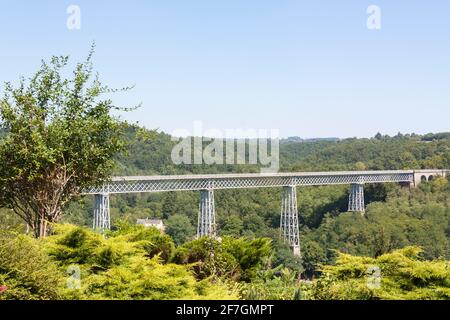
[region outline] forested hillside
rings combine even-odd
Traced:
[[[352,265],[347,260],[363,256],[372,259],[412,258],[410,265],[417,266],[416,259],[450,259],[450,185],[446,179],[439,178],[413,189],[395,184],[366,185],[365,193],[367,208],[365,215],[347,212],[348,186],[327,186],[298,188],[298,201],[302,258],[295,257],[287,246],[279,240],[279,227],[281,192],[276,188],[264,188],[252,190],[217,190],[215,194],[217,221],[222,242],[207,239],[195,240],[199,195],[194,192],[179,192],[117,195],[111,197],[111,209],[113,229],[109,240],[103,240],[83,229],[63,228],[45,242],[44,253],[62,269],[71,263],[80,263],[88,279],[78,297],[67,291],[47,293],[67,298],[178,298],[177,285],[171,288],[168,276],[174,272],[180,280],[185,279],[184,295],[199,298],[223,297],[227,298],[277,299],[370,298],[408,297],[402,288],[392,287],[389,292],[368,292],[358,287],[352,292],[345,291],[345,283],[358,282],[359,278],[342,278],[338,273]],[[450,168],[450,141],[447,134],[378,136],[370,139],[321,140],[307,142],[301,141],[281,140],[281,171],[356,170],[443,168]],[[173,165],[169,156],[175,142],[165,133],[143,132],[134,126],[126,130],[128,154],[117,158],[116,174],[121,175],[238,172],[258,172],[258,166],[198,165]],[[93,202],[90,196],[71,203],[66,209],[62,222],[91,227]],[[137,268],[149,276],[155,267],[162,280],[158,285],[168,289],[167,294],[155,297],[155,292],[147,290],[139,275],[130,273],[130,268]],[[162,217],[166,226],[166,238],[155,231],[146,231],[133,227],[137,218]],[[1,225],[13,227],[22,223],[2,208]],[[133,283],[134,291],[115,296],[115,289]],[[389,253],[409,246],[421,247],[421,253],[413,247],[412,255],[405,251],[391,257]],[[418,286],[416,295],[426,297],[436,295]],[[212,276],[226,282],[212,285],[203,280]],[[180,266],[193,264],[194,279]],[[303,279],[320,279],[310,284],[297,281],[299,275]],[[162,260],[142,260],[145,255],[152,257],[158,253]],[[120,277],[109,285],[104,282],[109,276]],[[341,269],[323,268],[336,263],[344,265]],[[98,273],[98,264],[105,271]],[[450,276],[443,274],[445,283]],[[208,255],[214,251],[214,260]],[[239,283],[240,287],[233,287],[233,283]]]
[[[280,139],[280,153],[281,171],[360,170],[381,170],[433,168],[449,168],[450,162],[450,133],[429,134],[425,135],[408,134],[404,135],[400,133],[394,137],[378,134],[373,138],[358,139],[354,138],[333,141],[323,140],[301,142],[288,139]],[[192,173],[241,172],[256,172],[259,167],[250,165],[173,165],[171,158],[171,149],[177,142],[171,140],[171,136],[164,133],[144,132],[136,127],[130,127],[126,132],[128,143],[128,154],[118,158],[119,164],[116,170],[117,175]]]
[[[284,244],[278,242],[281,194],[278,188],[247,190],[216,190],[215,196],[218,227],[220,234],[236,237],[271,237],[278,248],[277,261],[305,271],[304,275],[309,277],[315,274],[318,265],[332,262],[335,255],[333,248],[353,254],[376,256],[407,245],[423,245],[425,254],[429,258],[450,257],[450,247],[448,221],[450,215],[448,197],[448,184],[437,180],[433,185],[425,184],[415,191],[395,184],[377,185],[367,185],[365,189],[367,212],[364,217],[353,213],[347,213],[348,186],[330,186],[298,188],[298,201],[303,259],[301,268]],[[383,136],[379,134],[370,139],[348,139],[336,141],[324,141],[302,142],[282,140],[280,145],[281,171],[357,170],[450,168],[450,141],[447,134]],[[168,232],[180,244],[195,237],[198,211],[198,194],[194,192],[172,192],[153,194],[131,194],[111,197],[112,220],[125,219],[134,224],[137,218],[151,217],[163,218]],[[236,172],[254,172],[258,170],[258,166],[246,165],[233,166],[227,165],[188,165],[178,166],[171,163],[170,154],[175,142],[165,133],[153,134],[149,140],[136,128],[131,128],[127,131],[128,139],[128,155],[118,158],[117,175]],[[77,203],[71,205],[67,221],[89,226],[91,222],[92,199],[86,198],[81,209]]]

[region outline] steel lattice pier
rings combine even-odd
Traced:
[[[94,206],[93,229],[102,232],[106,230],[110,229],[110,221],[109,198],[109,194],[104,193],[102,194],[96,194],[95,197]]]
[[[349,196],[349,200],[348,211],[351,212],[359,212],[364,213],[365,211],[364,196],[364,188],[362,183],[357,183],[359,184],[352,184],[351,187]]]
[[[214,191],[210,189],[211,190],[202,190],[200,193],[200,199],[198,219],[197,236],[198,237],[206,236],[210,236],[215,237],[216,235],[215,208],[214,201]]]
[[[299,227],[298,220],[297,197],[297,192],[295,186],[288,186],[283,188],[281,210],[280,233],[285,242],[289,244],[293,250],[295,255],[300,255]]]

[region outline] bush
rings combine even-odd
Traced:
[[[47,252],[58,264],[66,266],[73,264],[79,264],[94,263],[97,259],[102,247],[104,241],[101,235],[91,232],[88,229],[80,227],[75,227],[71,225],[56,225],[52,228],[54,232],[53,236],[43,240],[46,245]]]
[[[59,225],[54,228],[55,234],[46,238],[44,243],[46,251],[61,268],[66,270],[70,266],[74,264],[80,269],[80,285],[79,289],[64,288],[61,293],[65,298],[74,299],[235,299],[239,298],[238,291],[227,283],[221,282],[212,283],[209,279],[197,281],[187,266],[181,266],[171,263],[163,264],[163,254],[168,258],[172,253],[173,243],[170,239],[155,229],[148,229],[138,226],[125,226],[109,233],[106,238],[88,229],[67,225]]]
[[[159,255],[164,262],[168,262],[172,257],[175,250],[175,246],[174,242],[170,236],[163,233],[159,230],[153,227],[147,228],[141,225],[132,225],[127,222],[122,221],[116,226],[117,230],[109,233],[108,236],[127,241],[128,242],[136,242],[140,244],[150,258]]]
[[[235,258],[230,254],[223,250],[221,243],[215,239],[207,237],[203,237],[184,244],[176,250],[173,260],[174,263],[181,264],[188,264],[198,279],[204,279],[212,276],[217,277],[226,277],[232,279],[238,279],[240,276],[240,270],[239,265]]]
[[[191,264],[196,276],[200,279],[203,279],[211,276],[222,277],[227,277],[234,280],[250,281],[256,275],[256,271],[261,267],[263,260],[271,255],[271,244],[270,239],[264,238],[259,238],[252,240],[243,238],[239,239],[234,239],[230,237],[225,237],[221,240],[205,237],[186,243],[177,249],[173,261],[179,264]]]
[[[324,267],[322,276],[311,285],[310,298],[315,299],[397,299],[407,300],[430,299],[450,299],[450,271],[446,261],[442,260],[425,261],[421,259],[420,255],[422,251],[419,247],[407,247],[380,256],[376,258],[360,257],[339,253],[335,265]],[[379,278],[371,272],[379,267]]]
[[[252,282],[244,284],[242,291],[242,298],[248,300],[297,300],[301,298],[300,282],[297,277],[297,273],[287,268],[283,268],[281,265],[274,269],[269,269],[263,272],[255,279]]]
[[[211,284],[208,280],[198,282],[185,267],[172,264],[160,264],[158,258],[148,259],[142,257],[134,257],[124,264],[111,268],[104,272],[92,275],[82,281],[82,287],[80,291],[71,291],[72,298],[85,299],[119,299],[124,300],[131,299],[135,300],[142,299],[156,299],[160,300],[167,299],[238,299],[237,291],[230,290],[228,285],[220,283]]]
[[[49,259],[41,249],[40,242],[25,235],[20,235],[9,232],[0,231],[0,285],[6,286],[6,290],[0,294],[0,299],[27,300],[37,300],[56,299],[60,298],[59,288],[63,280],[63,275]]]
[[[261,269],[266,258],[270,257],[272,253],[271,240],[267,238],[258,238],[251,240],[243,238],[238,239],[234,239],[230,237],[224,237],[223,242],[223,249],[234,257],[238,263],[241,271],[241,280],[246,281],[250,281],[255,277],[258,270]]]

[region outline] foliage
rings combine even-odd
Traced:
[[[246,300],[298,300],[302,298],[301,290],[301,286],[296,272],[287,268],[283,268],[281,264],[277,268],[260,271],[259,276],[249,283],[246,283],[242,288],[242,297]]]
[[[186,264],[191,265],[195,274],[199,279],[203,279],[212,276],[229,278],[235,280],[250,281],[255,276],[258,269],[262,266],[264,259],[272,254],[270,240],[266,238],[259,238],[252,240],[243,238],[237,239],[226,237],[217,240],[209,237],[203,237],[186,243],[177,249],[173,261],[179,264]]]
[[[229,237],[223,237],[222,244],[223,250],[234,257],[238,264],[241,273],[240,278],[243,281],[250,281],[256,277],[257,271],[262,268],[266,259],[271,256],[272,252],[271,241],[267,238],[256,238],[252,240],[245,238],[240,238],[236,239]]]
[[[294,272],[298,274],[303,274],[305,270],[303,266],[305,264],[304,259],[305,254],[310,251],[301,244],[301,248],[302,252],[300,257],[293,254],[292,248],[282,239],[278,236],[272,235],[273,241],[272,239],[273,254],[271,257],[271,264],[274,266],[281,266],[285,267]]]
[[[446,169],[450,167],[450,154],[449,149],[450,141],[447,137],[448,133],[438,135],[443,138],[425,142],[428,138],[413,134],[399,135],[392,137],[382,135],[370,139],[364,138],[360,139],[350,138],[334,142],[324,141],[309,143],[302,143],[288,142],[280,147],[283,169],[289,171],[300,171],[353,170],[365,168],[369,170],[379,170],[412,169],[431,168]]]
[[[211,284],[208,279],[198,282],[185,267],[172,264],[164,265],[159,262],[157,258],[147,259],[143,256],[131,258],[125,263],[98,273],[87,276],[82,282],[82,287],[80,291],[73,291],[68,294],[69,298],[86,299],[131,299],[135,300],[140,299],[154,299],[158,300],[167,299],[237,299],[236,293],[230,291],[228,285],[220,283]]]
[[[136,242],[140,241],[142,243],[142,247],[147,253],[148,257],[152,258],[157,255],[165,262],[168,262],[172,257],[175,250],[175,246],[174,242],[170,236],[153,227],[149,228],[139,225],[131,224],[125,221],[121,221],[116,223],[114,231],[108,233],[107,235],[115,238],[132,242]]]
[[[306,289],[310,299],[387,299],[415,300],[420,299],[450,299],[450,270],[448,266],[448,261],[440,260],[426,261],[419,256],[422,251],[419,247],[406,247],[374,258],[353,256],[339,252],[335,265],[322,267],[323,275]],[[380,271],[379,278],[373,272],[377,267]]]
[[[4,230],[8,229],[11,230],[16,230],[16,231],[20,230],[25,233],[26,229],[23,220],[13,212],[13,210],[5,208],[0,208],[0,228]]]
[[[368,205],[364,217],[357,213],[342,213],[338,216],[327,215],[317,229],[304,229],[301,238],[304,266],[309,276],[317,274],[317,270],[320,265],[333,263],[336,254],[332,249],[355,255],[375,257],[406,246],[419,246],[423,248],[423,256],[427,259],[434,259],[439,258],[450,259],[450,239],[447,234],[450,229],[450,199],[445,179],[436,179],[431,182],[422,184],[418,189],[408,189],[397,187],[391,190],[388,194],[385,202],[375,202]]]
[[[61,297],[60,293],[58,289],[63,279],[63,275],[44,253],[40,243],[33,239],[27,236],[15,233],[10,230],[0,232],[0,285],[6,286],[6,290],[0,294],[0,299],[23,300],[32,300],[57,299]]]
[[[65,297],[71,299],[216,299],[234,299],[238,298],[237,290],[230,284],[220,281],[213,283],[208,279],[197,281],[188,268],[171,263],[163,264],[160,254],[149,256],[149,248],[163,253],[165,244],[160,248],[156,248],[154,243],[150,246],[152,240],[159,238],[154,236],[158,229],[145,229],[139,226],[124,226],[112,232],[105,238],[87,229],[68,225],[59,225],[54,228],[56,233],[44,240],[46,250],[49,256],[64,270],[74,265],[81,269],[81,289],[62,288]]]
[[[166,222],[166,230],[167,234],[171,236],[175,243],[175,244],[180,245],[184,243],[189,239],[193,237],[195,233],[195,229],[186,215],[176,214],[169,217]]]
[[[240,276],[240,272],[238,263],[235,258],[229,253],[224,251],[219,240],[207,237],[201,237],[201,238],[188,242],[177,248],[173,258],[174,263],[187,265],[191,267],[195,275],[199,279],[204,279],[212,276],[217,277],[225,277],[233,279],[238,279]]]

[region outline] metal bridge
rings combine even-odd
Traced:
[[[214,190],[227,189],[273,187],[283,187],[281,210],[280,232],[285,241],[291,245],[295,254],[300,255],[300,250],[296,187],[306,186],[335,185],[350,184],[348,211],[365,213],[364,198],[364,183],[406,183],[412,186],[417,186],[420,182],[429,180],[436,176],[446,176],[447,170],[432,170],[371,171],[304,172],[291,173],[235,174],[185,175],[113,177],[109,183],[84,190],[83,194],[95,194],[94,217],[93,228],[102,231],[110,228],[109,194],[176,191],[200,191],[200,198],[197,233],[198,236],[217,236],[215,218]]]

